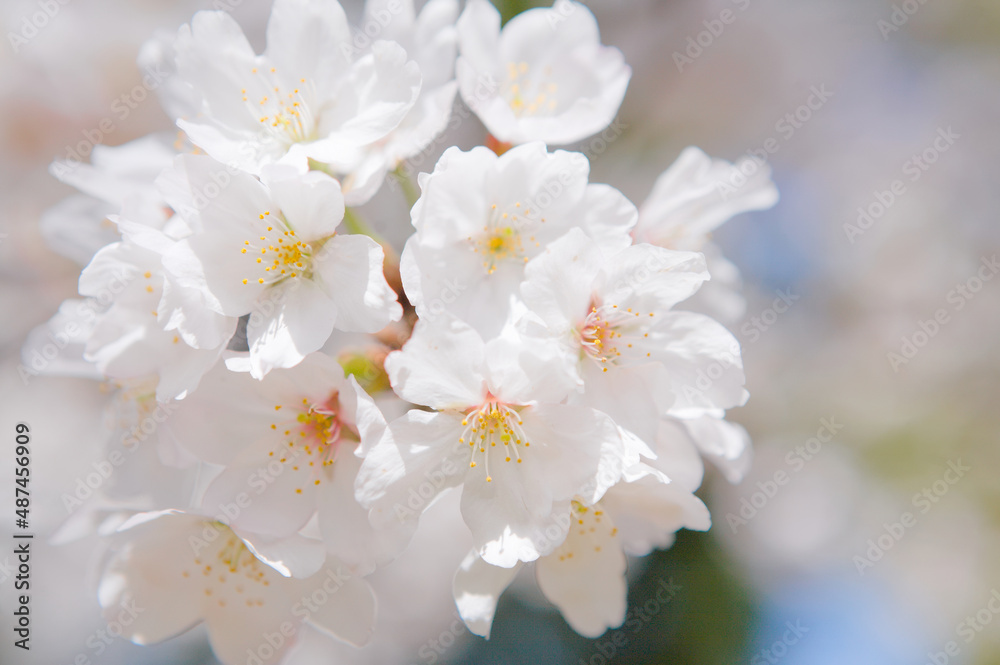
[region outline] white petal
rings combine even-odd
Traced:
[[[160,513],[148,516],[147,522],[157,522],[138,530],[135,534],[144,536],[122,553],[113,557],[101,580],[98,593],[100,602],[110,620],[116,620],[123,609],[142,607],[143,612],[136,611],[127,626],[122,622],[123,636],[137,644],[147,645],[156,643],[185,631],[202,619],[198,606],[190,604],[190,592],[196,589],[170,563],[176,560],[178,564],[190,558],[191,549],[187,542],[188,530],[199,521],[191,516]]]
[[[454,319],[438,322],[417,322],[412,335],[402,350],[388,355],[385,366],[394,390],[404,400],[438,409],[463,409],[480,404],[485,396],[484,358],[485,346],[480,336],[467,325]]]
[[[84,359],[85,347],[96,322],[96,312],[101,308],[92,300],[66,300],[60,305],[59,310],[49,321],[31,331],[22,347],[21,356],[24,369],[33,375],[38,373],[88,378],[99,381],[105,378],[94,363]]]
[[[39,222],[39,228],[47,244],[51,249],[81,265],[86,265],[100,248],[119,240],[120,236],[115,225],[106,218],[117,211],[116,207],[88,196],[73,195],[43,212]]]
[[[624,448],[616,427],[608,417],[593,410],[562,405],[541,405],[528,408],[521,413],[527,446],[518,446],[521,463],[505,459],[505,452],[499,448],[488,447],[476,456],[477,466],[469,470],[463,489],[462,512],[480,554],[487,563],[505,567],[513,566],[518,561],[530,561],[549,553],[562,541],[568,527],[568,501],[576,495],[599,496],[620,478]]]
[[[166,331],[176,330],[186,344],[199,349],[216,349],[226,344],[232,337],[238,325],[238,318],[225,316],[212,310],[215,299],[203,289],[188,286],[175,282],[168,275],[164,281],[162,298],[159,307],[160,316],[158,317]]]
[[[583,403],[608,415],[620,426],[630,431],[641,439],[647,446],[651,446],[656,437],[657,427],[660,418],[670,407],[670,384],[660,363],[645,363],[640,365],[608,368],[607,372],[590,360],[585,360],[583,368],[584,388]]]
[[[700,411],[736,407],[745,403],[749,395],[743,387],[745,378],[739,344],[733,335],[719,323],[703,315],[688,312],[672,311],[655,317],[655,322],[648,338],[635,342],[636,347],[650,354],[651,359],[660,361],[667,369],[672,388],[677,400],[673,408],[679,415],[696,414]]]
[[[312,580],[317,586],[317,594],[321,588],[325,593],[326,602],[314,604],[316,611],[309,611],[307,620],[309,624],[327,634],[354,646],[362,646],[368,643],[374,630],[376,603],[374,592],[366,580],[349,576],[342,568],[333,566],[333,561],[326,571],[321,571]]]
[[[247,448],[214,479],[207,489],[201,503],[203,512],[231,524],[239,531],[260,534],[278,539],[289,537],[306,525],[316,511],[316,490],[313,471],[308,465],[310,460],[301,447],[286,448],[286,439],[277,435],[263,439]]]
[[[580,505],[573,512],[573,520],[565,541],[551,554],[536,562],[536,578],[544,595],[558,607],[569,624],[580,634],[592,638],[598,637],[608,628],[621,625],[625,621],[627,585],[625,575],[627,562],[614,523],[599,507],[589,508]]]
[[[370,520],[378,527],[397,525],[416,519],[441,491],[463,482],[468,465],[468,447],[458,441],[462,436],[461,416],[413,410],[389,424],[387,435],[369,451],[358,474],[356,486],[356,498],[363,506],[371,507]]]
[[[525,432],[533,439],[545,442],[545,457],[552,466],[548,481],[556,498],[570,498],[578,495],[590,502],[596,502],[609,487],[613,486],[621,477],[625,449],[617,425],[604,412],[577,406],[541,404],[524,411]]]
[[[385,155],[390,164],[395,164],[403,160],[420,155],[429,146],[445,131],[450,123],[455,96],[457,92],[457,82],[448,81],[432,89],[425,88],[414,107],[396,129],[390,134],[385,147]]]
[[[359,573],[370,573],[376,565],[389,562],[403,549],[412,535],[416,522],[409,522],[402,527],[396,526],[383,529],[375,529],[368,519],[368,511],[355,501],[355,482],[363,460],[353,455],[341,454],[331,468],[330,479],[319,486],[317,500],[320,530],[329,551],[353,570]]]
[[[569,143],[595,133],[609,124],[621,103],[631,73],[618,49],[600,46],[596,22],[589,10],[578,3],[560,3],[557,7],[531,9],[516,16],[506,25],[497,40],[499,17],[478,2],[470,4],[457,23],[462,55],[456,66],[464,100],[499,140],[516,143],[539,140],[552,144]],[[507,81],[507,73],[501,65],[517,66],[522,64],[536,76],[556,85],[545,89],[547,102],[536,108],[522,102],[516,107],[506,100],[515,96],[499,81]]]
[[[421,84],[419,68],[415,62],[407,59],[405,51],[395,42],[377,41],[371,46],[371,52],[353,64],[348,81],[337,90],[337,103],[326,108],[319,119],[319,134],[330,138],[328,143],[319,142],[308,147],[309,155],[321,161],[335,160],[337,150],[343,146],[360,146],[382,139],[399,124],[416,102]]]
[[[453,593],[459,614],[470,631],[487,639],[489,638],[498,600],[500,596],[513,580],[522,565],[519,561],[515,566],[508,568],[490,565],[483,561],[473,550],[465,558],[456,572],[453,582]]]
[[[616,304],[621,308],[630,308],[643,314],[664,312],[694,294],[710,277],[702,254],[669,250],[647,244],[638,244],[624,249],[607,261],[597,281],[597,287],[607,304]]]
[[[199,92],[212,116],[223,119],[234,127],[246,131],[257,131],[256,120],[248,110],[240,92],[256,61],[256,56],[238,24],[226,11],[203,11],[195,14],[190,25],[182,27],[174,44],[176,52],[178,75]]]
[[[729,326],[734,326],[745,316],[747,304],[743,292],[743,283],[739,268],[725,257],[718,245],[712,242],[705,242],[702,247],[711,280],[702,286],[692,299],[685,303],[685,309],[703,313]]]
[[[425,89],[440,86],[454,78],[454,68],[457,52],[457,32],[455,25],[460,13],[459,0],[429,0],[421,10],[416,22],[413,40],[418,46],[415,55],[418,59],[424,79]]]
[[[634,204],[618,190],[606,184],[589,184],[584,195],[580,211],[579,223],[589,236],[599,243],[603,250],[607,253],[626,248],[632,243],[629,233],[638,220],[638,212]]]
[[[275,648],[261,649],[262,645],[268,646],[263,636],[278,634],[283,623],[291,623],[287,611],[276,615],[272,613],[244,613],[237,619],[230,615],[219,616],[216,621],[207,621],[209,641],[215,656],[223,663],[244,663],[249,659],[248,652],[258,654],[273,654],[269,657],[260,659],[267,665],[278,665],[294,644],[295,633],[286,639]]]
[[[521,293],[527,305],[540,316],[553,333],[561,333],[580,322],[586,315],[593,296],[594,281],[604,261],[599,246],[580,229],[571,229],[566,235],[547,246],[544,252],[530,262],[525,269],[525,280],[521,287]]]
[[[551,340],[543,340],[519,335],[512,326],[506,326],[501,335],[487,343],[485,358],[488,369],[488,383],[491,394],[508,403],[527,403],[535,401],[557,403],[565,399],[569,393],[577,388],[579,383],[574,361],[568,358],[563,347]]]
[[[242,532],[238,533],[249,548],[259,559],[273,568],[286,577],[306,578],[318,572],[326,560],[326,552],[322,543],[305,537],[299,534],[293,534],[287,537],[277,538]]]
[[[259,388],[263,385],[246,374],[231,371],[220,365],[205,376],[197,390],[185,400],[171,405],[173,410],[169,419],[161,425],[159,433],[162,438],[195,454],[199,459],[213,464],[228,465],[240,452],[272,432],[270,425],[274,422],[275,405],[283,403]],[[218,414],[227,414],[223,419]]]
[[[701,485],[704,474],[704,465],[699,454],[699,449],[688,427],[693,422],[671,417],[667,417],[660,420],[655,440],[651,446],[655,459],[646,459],[645,464],[663,473],[674,486],[693,492]]]
[[[469,0],[456,25],[459,37],[459,45],[462,59],[466,60],[475,72],[488,72],[499,65],[499,41],[501,16],[498,10],[487,0]],[[463,96],[473,109],[475,97],[466,97],[467,85],[463,83]]]
[[[711,527],[711,519],[707,507],[691,492],[673,484],[664,483],[651,474],[633,482],[618,484],[606,494],[601,503],[613,518],[626,551],[631,555],[645,556],[654,549],[667,547],[673,543],[675,532],[682,528],[704,531]]]
[[[156,257],[149,251],[130,243],[119,242],[107,246],[98,251],[90,262],[82,271],[80,275],[78,288],[81,295],[97,297],[106,302],[132,284],[141,271],[138,265],[155,264]]]
[[[743,426],[708,415],[698,418],[681,421],[687,428],[692,438],[697,444],[703,455],[709,458],[723,473],[728,481],[735,484],[741,482],[752,464],[753,451],[749,435]]]
[[[465,153],[457,147],[450,147],[442,155],[436,164],[433,173],[420,179],[421,197],[411,211],[413,225],[417,230],[422,246],[440,248],[465,239],[481,230],[483,221],[488,213],[491,202],[487,201],[487,178],[496,165],[499,158],[488,148],[478,146]]]
[[[344,76],[351,59],[350,32],[344,11],[339,3],[320,0],[275,0],[267,26],[267,58],[288,77],[305,77],[323,87]]]
[[[736,165],[720,160],[714,160],[696,147],[687,147],[669,168],[660,175],[640,211],[639,234],[642,238],[660,245],[679,249],[700,250],[707,234],[734,216],[743,212],[770,208],[778,201],[778,193],[770,178],[770,167],[751,158],[746,158]]]
[[[326,242],[314,259],[313,268],[317,271],[329,297],[336,307],[336,328],[348,332],[376,332],[402,316],[402,308],[395,293],[386,281],[383,270],[384,253],[381,247],[369,237],[358,235],[337,235]]]
[[[384,415],[374,401],[358,383],[353,375],[347,379],[355,394],[357,402],[357,410],[355,416],[355,422],[361,441],[356,450],[356,455],[363,457],[371,447],[378,443],[384,435],[387,425]]]
[[[384,39],[395,41],[402,44],[404,39],[412,30],[416,20],[416,16],[413,0],[366,0],[364,8],[364,21],[362,25],[366,28],[370,25],[381,27],[380,36]]]
[[[307,355],[320,349],[329,337],[339,313],[337,307],[324,290],[312,280],[301,277],[291,279],[268,289],[255,306],[247,325],[247,336],[251,355],[252,375],[260,379],[272,369],[292,367],[300,362]]]
[[[338,182],[322,172],[312,171],[302,175],[294,174],[294,168],[284,172],[276,169],[265,169],[261,174],[268,187],[273,200],[280,209],[291,228],[300,240],[309,241],[328,237],[334,233],[344,216],[344,199]]]

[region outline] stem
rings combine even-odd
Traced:
[[[412,208],[420,196],[420,192],[413,182],[405,168],[403,163],[400,163],[395,170],[390,173],[396,179],[401,188],[409,208]]]
[[[336,174],[332,172],[328,164],[309,158],[308,159],[308,168],[311,170],[323,172],[340,181]]]
[[[361,217],[354,209],[347,207],[345,210],[343,224],[346,229],[352,234],[365,235],[371,238],[383,247],[387,261],[392,262],[398,262],[398,258],[393,247],[383,238],[366,222]]]
[[[392,246],[377,233],[351,208],[345,208],[343,225],[350,233],[368,236],[381,246],[384,254],[383,273],[389,285],[405,304],[406,303],[399,268],[400,256]]]
[[[347,207],[344,213],[344,225],[351,233],[355,234],[366,235],[381,243],[381,240],[378,235],[357,213],[354,209]]]
[[[542,5],[538,0],[500,0],[497,4],[501,14],[502,20],[502,24],[506,24],[514,16],[534,7]]]

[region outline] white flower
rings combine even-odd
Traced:
[[[744,212],[768,209],[778,202],[778,191],[770,178],[771,168],[756,158],[745,158],[734,164],[710,157],[696,147],[687,147],[669,168],[659,176],[650,194],[640,208],[639,221],[633,233],[637,241],[674,249],[704,252],[712,279],[698,295],[694,308],[712,315],[728,323],[735,322],[743,315],[745,307],[739,270],[723,256],[722,252],[710,239],[710,234],[729,219]]]
[[[17,370],[25,382],[34,374],[78,377],[99,380],[106,378],[93,362],[83,358],[87,343],[101,312],[105,310],[110,302],[101,305],[90,299],[69,299],[62,302],[57,313],[29,333],[22,348],[22,363]]]
[[[246,173],[231,173],[208,157],[184,156],[177,159],[171,178],[188,182],[193,200],[177,207],[189,211],[195,234],[177,244],[165,258],[164,265],[182,284],[203,289],[207,308],[227,316],[251,315],[247,327],[252,375],[259,378],[275,367],[291,367],[324,344],[334,328],[351,331],[376,332],[403,313],[382,272],[383,249],[369,237],[336,233],[344,214],[344,200],[337,181],[320,172],[296,173],[293,169],[276,167],[267,170],[263,183]],[[208,198],[205,192],[216,192],[215,198]],[[198,204],[198,195],[208,200]]]
[[[585,138],[607,127],[613,119],[624,97],[631,73],[618,49],[601,45],[596,21],[590,10],[580,3],[558,0],[552,8],[530,9],[515,16],[500,30],[500,13],[487,0],[470,0],[458,22],[460,58],[457,63],[457,75],[463,99],[497,140],[516,144],[532,141],[542,141],[549,144],[565,144]]]
[[[361,164],[345,175],[343,182],[347,204],[353,206],[367,202],[380,186],[387,171],[394,169],[404,160],[416,156],[428,147],[448,126],[457,89],[454,73],[457,47],[457,36],[454,25],[459,13],[459,0],[432,0],[424,5],[419,14],[415,14],[412,0],[368,0],[365,5],[365,21],[355,37],[355,43],[368,41],[368,32],[378,29],[376,36],[399,44],[418,65],[422,80],[419,98],[398,126],[381,139],[365,147]]]
[[[348,169],[358,159],[357,149],[385,137],[404,117],[416,101],[420,86],[420,71],[399,45],[382,40],[372,45],[371,52],[356,60],[346,17],[338,2],[327,0],[276,0],[267,27],[267,49],[263,55],[256,55],[236,22],[225,11],[199,12],[180,31],[172,47],[175,53],[177,76],[201,97],[201,115],[177,121],[195,144],[220,161],[257,173],[266,165],[288,157],[303,165],[307,157]]]
[[[724,420],[719,413],[711,413],[692,418],[676,419],[676,424],[683,426],[699,451],[719,469],[730,483],[739,484],[750,470],[753,459],[753,449],[749,434],[741,425]]]
[[[80,265],[86,265],[100,248],[120,240],[120,235],[115,225],[108,218],[118,211],[113,205],[86,195],[76,194],[70,196],[44,211],[39,219],[39,229],[49,248]]]
[[[197,514],[169,510],[156,513],[141,513],[121,526],[118,544],[100,583],[99,600],[110,620],[126,608],[131,608],[132,620],[120,622],[124,637],[138,644],[153,644],[180,633],[204,620],[215,656],[228,665],[251,662],[279,663],[298,638],[299,632],[308,626],[358,646],[367,642],[374,624],[375,601],[371,588],[363,579],[352,577],[337,560],[328,560],[322,570],[305,579],[289,578],[256,556],[251,547],[227,526]]]
[[[50,172],[61,181],[78,189],[82,192],[99,200],[111,204],[115,213],[126,207],[134,214],[137,209],[145,212],[144,219],[162,222],[171,215],[163,209],[163,199],[154,182],[162,170],[169,166],[178,152],[164,136],[154,134],[114,147],[96,145],[91,154],[91,164],[58,160],[50,166]]]
[[[330,552],[355,569],[367,571],[394,554],[395,534],[373,532],[366,513],[354,499],[354,482],[362,460],[354,453],[380,439],[386,423],[371,399],[352,378],[345,379],[343,370],[331,357],[315,352],[294,368],[272,371],[260,382],[244,374],[221,369],[207,376],[201,389],[183,401],[165,429],[171,442],[199,460],[224,467],[206,490],[201,500],[202,511],[224,517],[238,530],[280,538],[292,536],[318,515],[318,528]]]
[[[560,151],[549,153],[542,143],[532,143],[509,150],[500,157],[483,146],[467,152],[452,147],[443,154],[432,174],[420,176],[421,197],[411,211],[416,232],[408,241],[401,257],[400,268],[406,294],[421,318],[435,317],[446,311],[462,319],[488,337],[497,333],[508,316],[510,296],[515,295],[527,262],[572,228],[578,227],[610,250],[627,248],[631,241],[628,234],[638,215],[633,205],[617,190],[606,185],[588,184],[589,162],[583,154]]]
[[[535,562],[535,575],[540,589],[547,599],[557,606],[568,623],[581,635],[594,638],[624,622],[627,608],[626,554],[644,556],[656,548],[668,547],[673,541],[673,534],[681,528],[707,530],[711,524],[708,510],[689,488],[679,487],[650,467],[634,469],[635,480],[616,484],[593,506],[574,500],[566,539],[556,550]],[[471,631],[488,638],[499,596],[512,581],[521,564],[505,569],[491,565],[472,552],[463,562],[455,576],[453,589],[459,613]]]
[[[645,244],[635,245],[611,255],[577,229],[552,244],[527,266],[521,293],[532,315],[521,323],[534,336],[559,340],[582,390],[582,403],[605,412],[650,447],[656,439],[659,419],[669,411],[679,415],[712,412],[743,404],[747,397],[738,342],[723,326],[703,315],[672,308],[693,294],[708,277],[701,254],[669,250]]]
[[[176,153],[162,136],[151,135],[114,147],[94,145],[90,164],[60,160],[50,165],[50,172],[61,181],[80,190],[83,194],[70,197],[42,214],[41,229],[49,247],[85,266],[100,247],[120,240],[120,234],[112,218],[124,210],[129,216],[157,228],[164,228],[172,214],[155,185],[158,174],[170,164]]]
[[[509,567],[551,552],[564,539],[568,524],[559,517],[568,514],[573,496],[596,500],[620,477],[624,449],[616,427],[607,416],[591,409],[560,404],[568,388],[558,358],[547,357],[542,349],[527,349],[506,335],[485,344],[475,331],[458,321],[435,324],[420,321],[404,350],[391,354],[385,362],[395,391],[405,400],[430,407],[433,411],[413,410],[390,424],[386,436],[368,452],[358,477],[357,499],[372,508],[371,519],[378,525],[415,518],[442,489],[462,485],[462,512],[481,557],[495,565]]]
[[[634,233],[637,240],[679,250],[700,251],[709,238],[709,234],[732,217],[748,211],[768,209],[778,202],[778,192],[770,177],[770,167],[753,158],[745,158],[734,164],[718,159],[713,159],[696,147],[687,147],[673,164],[659,176],[651,192],[640,209],[640,218]]]
[[[78,307],[63,314],[76,314],[75,325],[88,330],[84,359],[96,363],[96,368],[105,376],[116,379],[133,379],[156,375],[159,379],[156,389],[158,399],[180,398],[197,386],[201,376],[215,364],[236,327],[236,319],[191,306],[199,304],[196,293],[170,281],[163,271],[162,256],[175,242],[156,229],[120,220],[119,226],[125,234],[125,240],[103,247],[82,271],[79,282],[79,293],[92,299],[93,307]],[[189,339],[171,325],[172,307],[186,305],[192,310],[191,326],[200,329],[202,344],[195,349]]]

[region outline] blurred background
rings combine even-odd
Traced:
[[[737,663],[923,665],[1000,663],[1000,619],[989,603],[1000,595],[1000,279],[992,279],[1000,268],[1000,168],[1000,2],[981,0],[591,0],[605,43],[619,47],[634,71],[615,140],[591,149],[594,182],[609,182],[640,204],[658,176],[688,144],[730,161],[766,150],[782,199],[774,209],[733,219],[714,238],[743,273],[748,303],[745,317],[730,326],[743,345],[751,400],[730,417],[748,427],[757,449],[752,473],[737,487],[710,470],[700,494],[712,510],[714,525],[708,533],[681,532],[674,547],[632,565],[629,621],[596,641],[580,638],[525,583],[504,595],[490,641],[471,637],[455,620],[449,580],[458,558],[439,554],[443,540],[464,537],[445,520],[420,535],[407,562],[373,581],[380,592],[409,601],[410,613],[388,609],[379,628],[381,646],[327,656],[305,644],[295,663],[665,663],[709,665]],[[199,9],[229,8],[260,51],[270,3],[265,0],[67,0],[25,44],[13,39],[41,0],[6,0],[0,14],[8,44],[0,48],[0,432],[23,420],[34,424],[33,514],[40,535],[52,535],[67,516],[61,497],[101,451],[105,396],[92,381],[37,377],[25,383],[16,370],[24,337],[75,293],[80,267],[47,248],[38,227],[43,212],[73,192],[48,174],[47,166],[112,118],[98,142],[113,146],[171,126],[154,94],[134,95],[143,84],[135,60],[141,44],[158,30],[173,31]],[[93,590],[100,553],[94,538],[63,544],[36,540],[33,649],[29,657],[11,648],[12,554],[0,549],[0,663],[214,663],[202,631],[196,630],[163,645],[145,649],[108,637]],[[396,191],[365,212],[388,237],[402,239],[409,227],[402,195]],[[472,117],[439,144],[469,147],[483,142],[483,128]],[[0,455],[5,501],[12,496],[11,454]],[[496,1],[507,18],[531,3]],[[677,589],[664,604],[655,595],[664,583]],[[360,16],[360,2],[343,2],[352,16]],[[122,113],[122,95],[136,101]]]

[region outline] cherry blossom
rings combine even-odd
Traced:
[[[552,8],[535,8],[518,14],[500,30],[500,13],[486,0],[470,0],[458,22],[460,56],[457,65],[457,76],[462,97],[496,139],[513,145],[537,140],[559,145],[580,140],[600,131],[610,124],[623,100],[631,72],[619,50],[601,45],[596,21],[590,10],[580,3],[558,0]]]

